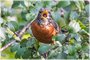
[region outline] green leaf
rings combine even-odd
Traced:
[[[42,54],[48,52],[50,48],[51,47],[47,45],[43,45],[41,46],[40,46],[38,50],[40,54]]]
[[[0,17],[0,27],[2,22],[3,24],[3,21],[4,23],[3,18]]]
[[[82,48],[81,46],[82,49],[85,53],[89,53],[89,45],[87,43],[83,43]]]
[[[27,23],[26,20],[23,19],[21,15],[17,15],[18,21],[19,29],[22,29],[25,24]]]
[[[58,43],[52,46],[51,46],[51,50],[49,52],[48,58],[54,59],[54,58],[59,58],[57,57],[59,54],[62,53],[62,49],[61,46],[58,45],[56,45],[60,43],[58,41],[56,41]],[[57,46],[59,46],[58,48]],[[56,47],[57,47],[57,48]]]
[[[66,54],[62,52],[57,55],[57,59],[66,59],[67,58],[67,54]]]
[[[0,38],[6,39],[5,38],[5,29],[1,27],[0,28]]]
[[[75,1],[71,1],[70,8],[72,10],[77,10],[77,8],[74,2]]]
[[[84,9],[85,5],[84,0],[80,1],[79,1],[81,9]]]
[[[68,30],[69,33],[74,33],[75,32],[73,28],[69,26],[65,26],[64,29]]]
[[[20,2],[21,1],[14,1],[14,4],[13,2],[12,8],[17,8],[19,6]]]
[[[26,20],[26,16],[27,12],[26,11],[22,11],[21,14],[23,20]]]
[[[81,28],[79,24],[79,23],[74,20],[71,20],[69,24],[70,27],[73,28],[74,31],[77,32],[81,30]]]
[[[20,1],[21,5],[25,7],[26,7],[25,3],[23,2],[25,1]]]
[[[27,49],[22,56],[23,59],[27,59],[31,57],[31,51]]]
[[[78,58],[78,54],[76,53],[73,55],[69,55],[68,54],[67,59],[74,59]]]
[[[79,23],[81,28],[84,29],[86,29],[86,27],[79,19],[78,21]]]
[[[31,39],[27,41],[26,46],[28,47],[32,47],[33,43],[34,45],[35,43],[36,42],[34,38],[31,38]]]
[[[89,34],[86,30],[82,29],[79,33],[82,35],[84,35],[88,37],[89,35],[90,37],[90,32]]]
[[[21,58],[21,57],[24,53],[26,49],[25,47],[21,47],[23,48],[19,48],[16,53],[15,56],[15,58]]]
[[[13,37],[14,39],[20,41],[20,38],[16,36],[16,34],[8,28],[6,29],[6,33],[8,33],[8,37],[11,38]]]
[[[36,12],[35,10],[31,13],[27,13],[25,16],[26,20],[30,21],[34,19],[36,15],[35,16]],[[35,14],[33,14],[34,11]]]
[[[64,51],[62,51],[66,54],[68,54],[72,56],[73,55],[76,53],[76,50],[74,46],[72,45],[65,45],[64,47]]]
[[[81,39],[79,34],[77,34],[76,33],[75,38],[77,42],[81,42]]]
[[[50,2],[51,1],[43,1],[43,7],[45,7],[49,6]]]
[[[66,26],[66,20],[63,18],[59,18],[61,19],[57,20],[57,24],[58,23],[60,27]]]
[[[76,52],[75,46],[73,46],[69,45],[68,48],[69,53],[70,55],[74,55]]]
[[[61,42],[61,43],[64,42],[66,35],[64,34],[61,34],[57,35],[55,40]]]
[[[53,19],[56,21],[60,20],[60,14],[57,12],[51,12]]]
[[[9,23],[8,21],[8,27],[11,29],[9,30],[16,31],[19,29],[18,23],[14,21],[10,21]]]
[[[22,37],[22,39],[26,39],[31,38],[31,37],[30,33],[25,33]]]
[[[14,1],[13,6],[12,4],[12,8],[18,8],[22,7],[22,6],[25,7],[26,7],[24,3],[24,1]],[[20,3],[21,5],[20,7]]]
[[[59,1],[58,4],[57,3],[54,7],[53,5],[53,9],[55,6],[57,11],[58,8],[64,7],[63,8],[69,5],[70,5],[70,1]]]
[[[80,13],[81,11],[81,7],[79,1],[74,1],[75,4],[79,11]]]
[[[87,14],[88,16],[89,14],[89,10],[90,4],[89,4],[85,6],[85,10]]]
[[[29,0],[24,0],[24,5],[27,7],[34,5],[30,3],[33,3],[28,1]]]
[[[12,53],[13,52],[17,51],[20,47],[21,46],[17,43],[14,43],[11,47],[10,49]]]
[[[12,8],[11,7],[13,3],[13,0],[4,0],[2,3],[4,3],[4,6],[8,8]],[[0,1],[1,2],[1,0]]]
[[[70,39],[69,42],[70,44],[74,44],[75,42],[75,40],[74,39]]]
[[[15,53],[12,53],[10,50],[10,48],[9,48],[5,49],[5,50],[1,52],[0,59],[15,59]]]
[[[13,31],[15,31],[15,29],[13,25],[9,22],[8,25],[9,29]]]
[[[82,46],[81,45],[80,43],[75,43],[75,49],[80,50]]]
[[[70,16],[70,20],[76,20],[79,16],[77,12],[75,11],[71,11]]]

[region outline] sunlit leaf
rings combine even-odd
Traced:
[[[0,24],[3,23],[3,20],[0,16]]]
[[[79,23],[74,20],[72,20],[69,24],[69,26],[73,28],[75,32],[76,32],[80,31],[81,27],[80,27]]]
[[[15,57],[14,58],[15,54],[16,53],[12,53],[10,50],[10,48],[8,48],[1,53],[1,57],[0,58],[3,59],[9,59],[7,58],[11,59],[14,59]]]
[[[20,38],[16,36],[14,32],[12,32],[8,27],[6,31],[6,32],[12,36],[13,36],[13,38],[19,41],[20,41]]]
[[[4,0],[4,5],[7,7],[11,7],[13,3],[13,0]]]
[[[0,28],[0,38],[6,39],[4,38],[6,38],[5,35],[5,29],[4,28]]]
[[[75,40],[74,39],[70,39],[69,42],[70,44],[74,44],[75,42]]]
[[[17,17],[15,16],[8,16],[7,19],[9,21],[13,21],[17,22]]]
[[[86,27],[82,22],[78,20],[79,23],[81,28],[84,29],[86,29]]]
[[[28,33],[27,33],[23,35],[22,38],[23,39],[27,39],[31,37],[32,36]]]
[[[26,7],[30,7],[28,6],[33,5],[27,0],[25,0],[24,3]]]

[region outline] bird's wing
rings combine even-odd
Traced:
[[[60,28],[57,23],[53,20],[49,21],[51,22],[55,29],[58,34],[60,32]]]

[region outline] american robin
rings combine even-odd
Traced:
[[[54,43],[54,40],[53,42],[52,37],[58,33],[59,33],[60,29],[57,23],[52,19],[51,15],[50,10],[47,9],[47,8],[44,8],[40,9],[40,10],[37,17],[31,24],[31,29],[34,36],[38,41],[44,43],[48,44],[52,43],[50,44]]]

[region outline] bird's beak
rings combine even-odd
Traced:
[[[45,10],[42,12],[42,15],[45,19],[48,15],[48,12],[49,11]]]

